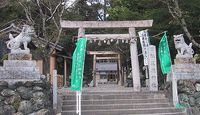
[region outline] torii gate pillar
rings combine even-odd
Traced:
[[[140,91],[141,86],[140,79],[139,64],[138,58],[137,43],[136,31],[135,28],[129,28],[129,34],[131,39],[130,44],[130,49],[131,59],[132,73],[133,85],[134,91]]]

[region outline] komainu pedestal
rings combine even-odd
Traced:
[[[30,60],[4,60],[3,65],[3,67],[0,67],[0,81],[6,81],[10,82],[21,81],[29,81],[40,80],[40,74],[39,70],[36,66],[36,61]]]
[[[8,60],[32,60],[32,54],[20,53],[12,53],[8,54]]]
[[[174,63],[175,65],[180,64],[196,64],[196,62],[194,58],[176,58],[175,60],[174,58]]]

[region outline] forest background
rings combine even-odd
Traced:
[[[161,32],[167,31],[169,45],[172,62],[175,57],[176,53],[173,40],[173,35],[180,34],[184,34],[185,40],[188,45],[191,41],[193,44],[193,48],[196,54],[200,54],[200,41],[199,37],[200,33],[200,0],[75,0],[71,1],[67,0],[0,0],[0,30],[8,26],[13,23],[20,28],[23,24],[28,24],[34,26],[36,34],[35,39],[42,38],[48,41],[46,44],[39,45],[37,49],[34,49],[33,53],[35,58],[41,58],[44,60],[48,61],[49,54],[50,56],[53,51],[48,49],[49,42],[53,42],[53,43],[58,44],[64,47],[64,51],[59,53],[63,55],[71,56],[73,52],[75,47],[75,43],[74,39],[77,35],[77,30],[73,29],[62,29],[59,23],[61,19],[75,21],[113,21],[136,20],[154,19],[153,27],[149,28],[148,29],[151,44],[158,46],[160,39],[162,36]],[[95,43],[88,43],[87,50],[101,50],[110,51],[108,50],[116,51],[120,53],[122,57],[122,67],[130,67],[130,57],[129,44],[119,43],[121,44],[111,43],[111,45],[103,44],[100,46]],[[86,33],[91,33],[95,34],[102,33],[126,33],[129,31],[126,29],[99,29],[91,30],[87,29]],[[92,72],[91,70],[92,66],[92,57],[86,56],[85,76],[86,75],[90,76]],[[141,54],[142,52],[141,47],[138,39],[138,53]],[[141,69],[143,66],[143,60],[142,55],[139,59]],[[196,55],[196,58],[199,59],[200,55]],[[62,62],[62,58],[56,60]],[[141,28],[139,31],[147,28]],[[69,60],[68,64],[69,66],[71,62]],[[62,64],[59,65],[62,69]],[[161,75],[160,71],[158,75]]]

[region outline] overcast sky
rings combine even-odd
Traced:
[[[76,0],[66,0],[66,2],[65,7],[68,8],[72,5],[74,4],[74,2],[78,1]]]

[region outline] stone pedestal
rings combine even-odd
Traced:
[[[32,54],[18,53],[10,53],[8,56],[8,60],[32,60]]]
[[[8,57],[9,60],[4,60],[3,65],[3,67],[0,67],[0,81],[14,82],[21,81],[29,81],[40,80],[40,74],[39,69],[36,65],[36,61],[33,61],[32,59],[32,55],[30,54],[24,54],[18,53],[20,54],[16,54],[10,53]]]
[[[175,66],[177,64],[196,64],[196,62],[194,58],[176,58],[175,60],[174,58],[174,62]]]
[[[39,70],[36,66],[36,62],[35,61],[27,60],[5,60],[4,62],[4,66],[2,67],[0,67],[0,81],[6,81],[10,82],[21,81],[29,81],[40,80],[40,74]]]

